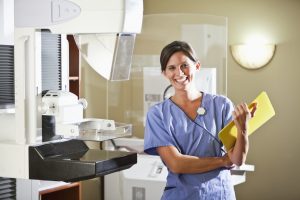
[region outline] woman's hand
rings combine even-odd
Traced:
[[[232,114],[233,116],[233,120],[237,128],[237,138],[236,142],[234,146],[228,153],[229,156],[231,160],[235,165],[239,166],[245,163],[249,147],[248,134],[248,122],[251,117],[253,117],[257,108],[257,103],[253,103],[250,107],[251,107],[251,111],[249,110],[247,105],[244,103],[237,105]]]
[[[246,134],[247,134],[248,126],[248,120],[253,117],[257,108],[257,103],[253,103],[251,106],[252,110],[250,111],[246,103],[242,103],[238,105],[237,105],[232,113],[234,122],[237,128],[239,133]]]
[[[235,166],[232,162],[228,155],[229,154],[225,154],[222,158],[224,165],[224,167],[230,169],[234,167]]]

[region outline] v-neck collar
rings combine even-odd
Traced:
[[[203,115],[200,115],[196,112],[197,113],[195,119],[190,118],[188,114],[178,105],[171,99],[171,96],[169,99],[170,102],[183,112],[186,116],[188,118],[193,122],[194,122],[198,119],[196,118],[203,117]],[[202,107],[207,111],[207,109],[205,105],[206,103],[206,94],[205,92],[201,92],[202,94],[201,104],[197,107],[198,110],[201,106]]]

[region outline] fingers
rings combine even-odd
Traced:
[[[251,115],[251,114],[246,103],[241,103],[236,106],[232,114],[233,115],[233,119],[236,126],[238,130],[239,130],[243,133],[246,133],[247,131],[247,121],[250,119]]]
[[[257,109],[257,102],[252,103],[250,106],[251,110],[250,114],[251,112],[251,118],[254,117],[255,113]]]
[[[237,105],[232,113],[233,120],[237,128],[237,129],[241,131],[241,133],[247,133],[248,125],[248,120],[254,116],[257,109],[257,103],[255,102],[248,106],[246,103],[242,103]]]
[[[241,118],[246,118],[250,117],[250,112],[246,103],[242,103],[238,105],[237,105],[234,110],[233,113],[233,115],[234,119]]]
[[[233,164],[228,154],[225,154],[223,157],[224,163],[224,167],[229,168],[229,169],[233,167]]]
[[[251,103],[248,107],[246,103],[242,103],[236,106],[237,111],[236,109],[236,111],[237,115],[245,113],[248,113],[246,114],[250,113],[251,119],[254,116],[258,106],[256,105],[258,105],[257,102],[252,102],[254,103]]]

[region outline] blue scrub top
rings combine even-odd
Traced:
[[[194,120],[189,118],[183,110],[179,107],[170,99],[164,101],[151,107],[147,114],[144,143],[144,151],[149,154],[154,155],[158,155],[155,147],[166,146],[173,146],[177,148],[180,153],[187,155],[191,155],[199,157],[222,157],[225,153],[224,147],[218,137],[219,131],[228,123],[232,120],[233,103],[226,96],[214,95],[203,93],[203,96],[201,105],[206,111],[204,115],[198,115]],[[173,173],[169,170],[166,187],[170,189],[164,191],[162,199],[175,200],[223,200],[231,200],[236,198],[231,180],[230,170],[223,168],[218,169],[203,173],[187,174],[177,174]]]

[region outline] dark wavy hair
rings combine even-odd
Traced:
[[[190,59],[195,62],[199,61],[198,60],[195,52],[191,45],[189,43],[182,41],[173,41],[173,42],[165,46],[162,50],[160,56],[161,72],[165,71],[167,63],[172,55],[177,52],[182,52]]]

